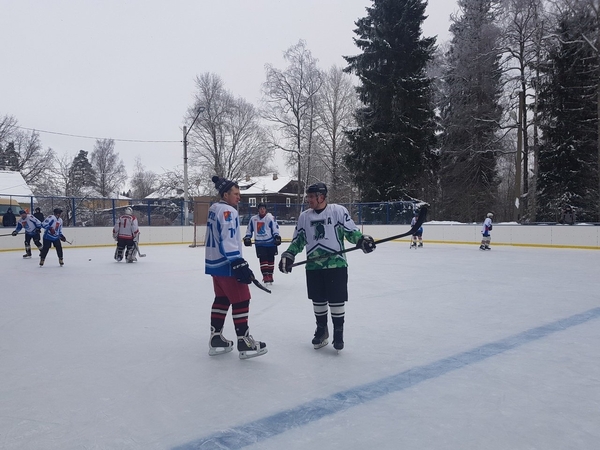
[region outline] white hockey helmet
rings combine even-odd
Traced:
[[[487,218],[493,218],[493,213],[489,212],[491,213],[487,213]]]
[[[126,213],[124,214],[132,215],[133,213],[133,211],[131,207],[126,207],[124,211]]]

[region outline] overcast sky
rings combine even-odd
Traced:
[[[21,126],[38,130],[44,147],[52,147],[59,156],[66,154],[74,157],[80,149],[92,151],[96,139],[71,137],[53,133],[115,139],[117,151],[131,175],[136,157],[140,157],[146,169],[159,173],[183,166],[182,134],[183,118],[194,97],[196,76],[207,71],[218,74],[232,93],[258,106],[261,85],[265,78],[265,63],[284,69],[283,52],[303,38],[323,69],[336,65],[345,67],[342,55],[358,54],[358,50],[353,43],[355,20],[366,15],[365,7],[372,5],[371,0],[101,0],[4,0],[0,17],[1,64],[0,101],[0,116],[13,115]],[[457,10],[455,0],[429,0],[424,36],[438,36],[438,44],[449,39],[449,15]],[[127,142],[128,140],[172,142]]]

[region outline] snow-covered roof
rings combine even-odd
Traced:
[[[30,200],[30,199],[34,194],[25,181],[19,172],[0,170],[0,197],[11,197]]]
[[[156,191],[145,197],[147,199],[159,199],[178,198],[182,198],[184,193],[177,189],[160,189]]]
[[[241,194],[246,195],[255,195],[274,194],[278,193],[294,179],[288,176],[277,176],[275,180],[272,174],[267,176],[251,177],[237,182],[239,183]]]

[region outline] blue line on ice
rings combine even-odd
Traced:
[[[238,449],[261,442],[292,429],[314,422],[322,418],[368,402],[394,392],[398,392],[422,382],[442,376],[452,371],[462,368],[551,335],[557,332],[579,325],[600,317],[600,307],[598,307],[506,338],[418,367],[335,394],[325,398],[315,400],[264,418],[207,436],[175,448],[175,450],[224,449]]]

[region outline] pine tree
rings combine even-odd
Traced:
[[[500,33],[494,22],[494,0],[458,0],[463,15],[455,19],[449,30],[454,34],[447,57],[448,67],[445,77],[446,99],[442,106],[442,136],[440,181],[442,189],[442,207],[444,218],[453,220],[470,221],[479,219],[493,208],[497,183],[496,168],[496,154],[501,148],[501,142],[497,135],[502,111],[499,102],[501,91],[500,51],[495,47]]]
[[[82,188],[89,186],[96,186],[96,174],[88,159],[88,151],[80,150],[78,154],[74,159],[69,169],[68,178],[68,183],[66,191],[66,195],[71,196],[80,196],[82,193]]]
[[[357,128],[347,131],[350,149],[345,159],[357,185],[361,189],[362,199],[366,201],[393,200],[416,195],[426,169],[434,139],[434,117],[431,105],[431,81],[426,75],[427,64],[433,57],[435,38],[421,38],[421,27],[425,17],[426,2],[422,0],[373,0],[373,6],[367,9],[367,16],[358,20],[357,24],[355,43],[362,51],[360,55],[344,57],[349,65],[345,70],[357,75],[361,83],[357,90],[360,99],[365,106],[357,111]]]
[[[560,211],[568,205],[575,208],[578,221],[598,221],[597,205],[598,193],[598,166],[597,139],[598,103],[597,90],[599,75],[598,59],[592,47],[581,38],[583,25],[591,23],[588,16],[590,12],[580,11],[575,13],[564,13],[555,34],[559,37],[549,51],[548,64],[541,69],[543,74],[540,95],[541,130],[542,134],[539,156],[538,194],[539,202],[539,220],[553,221],[560,217]]]

